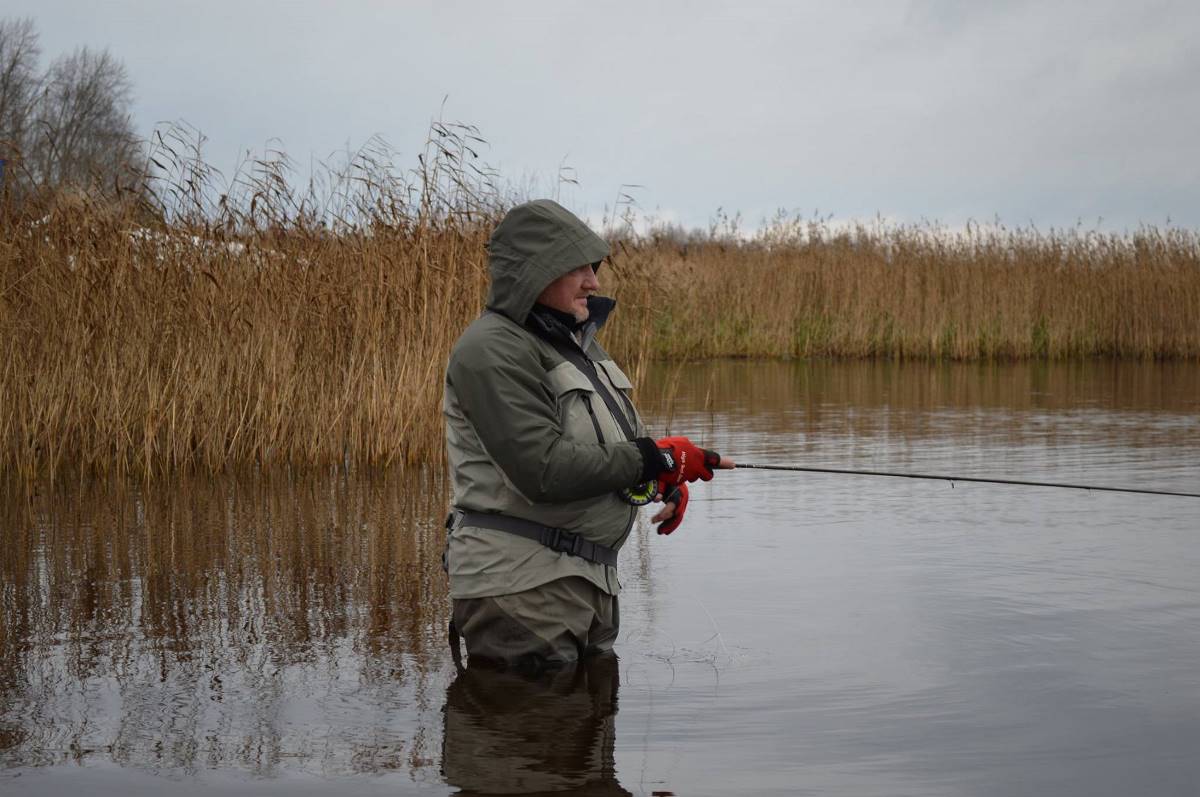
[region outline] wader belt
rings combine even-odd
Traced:
[[[616,550],[587,540],[576,534],[530,521],[499,514],[457,510],[455,514],[461,516],[461,525],[492,529],[502,531],[536,541],[553,550],[582,558],[588,561],[616,567],[618,555]]]

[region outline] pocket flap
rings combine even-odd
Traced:
[[[594,388],[589,379],[576,368],[568,362],[564,361],[556,366],[548,372],[547,376],[550,388],[559,396],[569,392],[578,390],[590,392],[594,392]]]
[[[602,360],[596,363],[603,368],[604,373],[608,376],[614,387],[623,390],[632,391],[633,385],[629,378],[617,365],[612,359]]]

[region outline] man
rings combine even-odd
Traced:
[[[452,643],[464,636],[471,659],[536,668],[570,663],[585,655],[611,650],[619,625],[616,555],[634,523],[638,506],[658,494],[665,504],[653,519],[665,535],[679,526],[687,504],[687,482],[712,479],[713,467],[732,467],[733,463],[678,436],[655,441],[647,437],[630,399],[631,382],[594,338],[616,305],[614,300],[596,295],[599,285],[596,272],[610,247],[578,218],[551,200],[537,200],[514,207],[495,229],[488,246],[491,283],[486,312],[469,326],[453,348],[446,374],[444,409],[454,500],[446,556],[453,606]]]

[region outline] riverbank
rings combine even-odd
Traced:
[[[78,200],[55,203],[43,215],[5,218],[0,276],[0,472],[24,477],[74,472],[150,475],[248,465],[359,463],[388,465],[438,462],[442,453],[440,402],[443,364],[454,339],[482,308],[487,286],[485,245],[494,214],[413,213],[335,232],[321,224],[292,221],[241,232],[229,225],[151,221],[132,211]],[[778,224],[750,237],[657,235],[614,242],[614,258],[599,272],[604,290],[622,303],[603,341],[639,380],[648,361],[707,358],[1076,359],[1099,357],[1196,360],[1200,349],[1200,235],[1176,229],[1113,235],[975,229],[955,235],[929,227],[836,229],[822,224]]]

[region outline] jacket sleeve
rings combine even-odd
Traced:
[[[634,441],[607,444],[578,442],[564,437],[557,411],[557,398],[545,380],[546,373],[535,351],[516,336],[496,335],[453,353],[446,376],[463,410],[489,456],[521,494],[531,501],[557,503],[594,497],[635,485],[646,471],[644,446]]]

